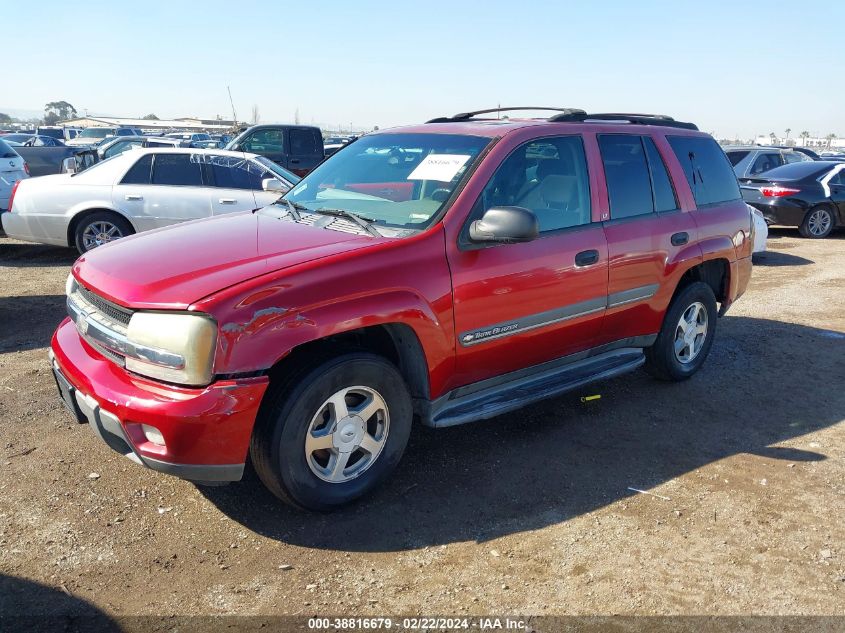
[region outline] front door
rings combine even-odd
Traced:
[[[607,246],[601,223],[593,223],[588,170],[581,135],[568,135],[534,140],[519,146],[505,158],[476,202],[469,220],[479,219],[487,209],[498,206],[519,206],[529,209],[539,218],[540,236],[529,243],[486,245],[470,243],[465,226],[460,244],[447,253],[452,274],[457,345],[456,360],[457,384],[467,384],[589,349],[597,338],[605,312],[607,284]]]

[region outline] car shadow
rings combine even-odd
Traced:
[[[396,551],[470,540],[483,541],[560,523],[635,494],[628,487],[646,490],[669,483],[673,507],[690,508],[701,504],[698,492],[675,478],[725,458],[748,453],[753,459],[798,462],[825,460],[824,452],[776,445],[838,423],[845,417],[845,390],[830,390],[830,377],[842,373],[845,339],[827,337],[824,330],[789,323],[728,315],[719,321],[717,335],[707,363],[693,379],[682,383],[660,383],[641,370],[489,421],[438,430],[417,426],[397,472],[386,485],[365,500],[326,515],[293,510],[268,493],[251,473],[243,481],[220,488],[200,488],[202,494],[231,518],[262,536],[301,546],[355,551]],[[582,403],[581,396],[599,394],[602,398]],[[785,385],[801,398],[784,398]]]
[[[54,588],[32,581],[0,573],[0,631],[29,631],[41,633],[76,632],[82,633],[119,632],[123,629],[112,619],[102,611],[88,602],[73,595],[66,587]]]
[[[753,254],[753,264],[756,266],[778,267],[785,266],[800,266],[814,264],[814,261],[806,258],[778,251],[767,251]]]
[[[795,238],[810,241],[812,238],[804,238],[801,236],[797,227],[770,226],[768,229],[768,239],[777,239],[783,237]],[[841,239],[845,239],[845,229],[841,228],[836,228],[823,240]]]
[[[0,354],[32,349],[45,348],[50,342],[52,334],[66,314],[66,295],[27,295],[21,296],[0,297]]]
[[[0,266],[16,267],[20,268],[65,265],[70,266],[79,256],[76,250],[70,248],[18,242],[0,238]]]

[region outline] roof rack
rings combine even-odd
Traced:
[[[479,110],[470,112],[465,112],[456,114],[451,117],[440,117],[429,120],[425,123],[437,123],[466,121],[478,115],[509,111],[530,110],[537,110],[552,111],[560,113],[556,116],[579,115],[586,115],[585,111],[580,109],[572,108],[540,107],[503,107]]]
[[[667,115],[653,114],[625,113],[587,113],[583,111],[568,113],[563,113],[550,117],[548,121],[555,122],[574,122],[595,121],[614,121],[625,122],[633,124],[672,127],[694,130],[700,129],[695,124],[687,122],[677,121]]]

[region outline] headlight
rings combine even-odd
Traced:
[[[195,314],[138,311],[131,316],[127,331],[127,340],[134,353],[126,355],[125,368],[139,374],[164,381],[188,385],[204,385],[210,383],[213,376],[213,364],[217,333],[217,323],[209,317]]]
[[[76,285],[75,279],[71,272],[68,276],[66,282],[66,296],[70,296],[74,289]]]

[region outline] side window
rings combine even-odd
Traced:
[[[196,186],[202,186],[201,164],[193,160],[193,156],[186,154],[156,154],[153,166],[151,183],[157,185]]]
[[[643,140],[646,150],[651,176],[651,182],[653,194],[654,208],[656,212],[672,211],[679,208],[674,189],[664,162],[652,138],[645,135]]]
[[[758,155],[751,168],[750,174],[754,175],[776,168],[782,164],[781,155],[778,153],[765,152]]]
[[[150,179],[152,164],[152,155],[147,154],[138,159],[135,163],[127,172],[121,181],[121,184],[129,184],[146,185],[150,184]]]
[[[258,190],[262,189],[262,183],[264,170],[250,161],[235,157],[214,155],[205,157],[205,162],[211,173],[211,181],[215,187],[224,188]]]
[[[800,152],[794,151],[783,153],[783,157],[786,163],[788,164],[800,162],[804,162],[807,158],[805,155]]]
[[[641,136],[616,134],[598,136],[607,184],[611,219],[616,219],[652,213],[654,208],[650,175]]]
[[[740,191],[736,176],[726,156],[716,141],[709,137],[675,136],[666,136],[685,174],[697,205],[715,204],[740,199]]]
[[[283,131],[275,129],[266,129],[264,130],[259,130],[250,135],[242,144],[244,150],[258,153],[267,152],[283,152],[284,148]]]
[[[829,182],[830,184],[837,185],[845,185],[845,171],[840,170]]]
[[[750,151],[730,151],[726,153],[731,165],[735,167],[742,160],[749,155]]]
[[[290,153],[293,155],[305,155],[320,154],[315,134],[312,130],[294,128],[290,130]]]
[[[537,216],[541,233],[591,223],[591,206],[587,165],[581,136],[565,136],[548,138],[527,143],[519,147],[507,157],[494,174],[481,195],[476,212],[479,218],[486,210],[496,206],[518,206],[529,209]]]

